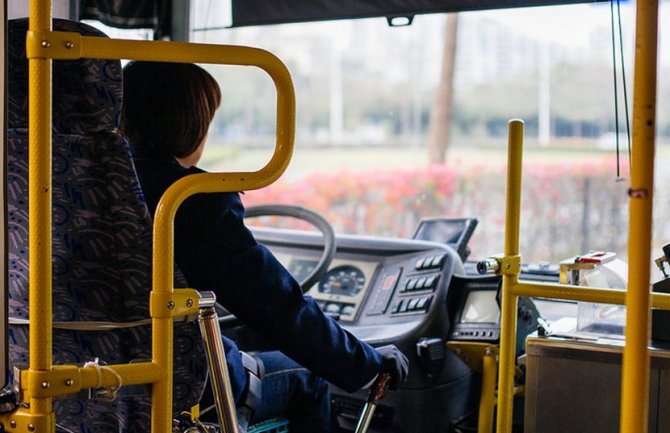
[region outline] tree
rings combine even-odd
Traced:
[[[445,25],[446,29],[441,72],[440,81],[432,108],[429,127],[428,142],[429,164],[444,164],[446,160],[446,152],[448,147],[453,109],[453,88],[457,40],[458,15],[454,12],[446,15]]]

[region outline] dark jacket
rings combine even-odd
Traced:
[[[252,234],[244,225],[244,209],[238,193],[196,194],[186,200],[177,212],[175,223],[175,260],[189,284],[195,289],[215,292],[218,301],[239,319],[288,356],[340,388],[352,392],[367,384],[381,369],[381,357],[372,347],[353,336],[324,314],[310,296],[303,296],[300,286],[265,246],[257,243]],[[132,153],[139,179],[149,210],[153,216],[160,197],[169,186],[182,177],[203,171],[197,168],[184,168],[171,156],[149,149],[132,146]],[[234,341],[224,338],[234,396],[238,399],[245,383],[245,375]]]

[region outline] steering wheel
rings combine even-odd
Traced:
[[[318,228],[322,234],[324,241],[323,251],[319,260],[313,271],[299,283],[304,292],[310,288],[319,281],[327,271],[335,253],[336,247],[336,242],[333,228],[322,216],[315,212],[298,206],[273,204],[274,205],[265,205],[251,206],[247,208],[245,214],[246,218],[251,218],[265,216],[285,216],[294,218],[305,221]],[[219,312],[219,324],[223,327],[229,327],[241,324],[235,316],[231,314],[223,307],[217,303],[217,309]]]
[[[253,206],[246,208],[246,218],[251,218],[265,216],[283,216],[290,217],[305,221],[316,227],[322,234],[324,241],[323,251],[317,264],[311,273],[299,282],[304,292],[310,288],[319,281],[327,271],[329,266],[332,261],[336,248],[336,242],[334,232],[332,227],[322,216],[315,212],[299,206],[273,204],[271,205],[263,205]]]

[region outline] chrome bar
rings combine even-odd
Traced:
[[[207,308],[214,307],[216,304],[216,297],[214,293],[210,291],[202,291],[204,292],[199,292],[199,308],[202,310]]]
[[[199,320],[200,328],[205,346],[214,400],[222,433],[238,433],[238,423],[236,410],[232,392],[230,379],[225,359],[221,333],[218,322],[218,316],[213,305],[208,305],[210,300],[216,297],[210,292],[202,292]]]
[[[378,402],[382,399],[391,378],[390,373],[380,373],[371,388],[367,399],[355,430],[355,433],[367,433],[373,418]]]

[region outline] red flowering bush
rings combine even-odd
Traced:
[[[424,169],[340,171],[334,172],[313,172],[299,179],[283,179],[263,190],[247,192],[244,197],[245,205],[276,203],[300,205],[322,213],[338,232],[381,236],[410,237],[421,218],[438,216],[479,218],[479,225],[471,242],[474,258],[502,252],[504,236],[506,167],[476,167],[462,168],[436,165]],[[521,251],[524,260],[545,260],[553,262],[593,249],[611,250],[626,256],[628,205],[627,197],[628,181],[616,181],[615,160],[603,159],[594,162],[575,164],[558,163],[526,164],[523,169]],[[288,219],[275,219],[270,224],[293,228],[306,227]]]

